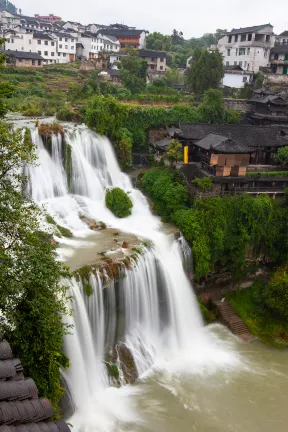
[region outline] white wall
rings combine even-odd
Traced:
[[[248,42],[248,40],[241,42],[241,35],[238,35],[238,41],[235,43],[235,35],[232,35],[232,41],[229,43],[229,34],[220,39],[218,43],[218,48],[223,56],[223,64],[226,65],[228,61],[230,65],[240,64],[243,70],[258,72],[260,66],[269,66],[270,49],[275,45],[275,38],[272,27],[268,27],[258,33],[252,33],[252,40]],[[256,34],[266,35],[270,35],[270,43],[264,43],[255,41]],[[240,53],[245,48],[245,54]]]
[[[249,83],[251,75],[246,73],[242,74],[238,74],[226,72],[224,76],[222,81],[223,85],[228,87],[237,88],[239,89],[244,87],[246,81],[247,82]]]
[[[147,32],[143,31],[140,36],[140,40],[139,41],[140,45],[139,48],[141,49],[146,47],[146,33]]]
[[[65,35],[61,36],[57,34],[57,35],[54,36],[56,42],[57,48],[57,63],[66,63],[70,62],[70,56],[74,56],[74,61],[76,57],[76,44],[77,40],[71,36],[69,35]]]

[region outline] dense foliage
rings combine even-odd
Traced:
[[[155,209],[157,213],[176,223],[192,247],[195,267],[195,277],[199,279],[213,271],[215,266],[220,265],[229,269],[236,277],[240,276],[245,266],[248,251],[256,256],[262,255],[276,262],[286,262],[288,255],[288,209],[284,205],[272,200],[266,195],[255,198],[245,194],[237,196],[227,196],[223,198],[210,198],[203,200],[195,200],[192,206],[187,203],[187,192],[180,174],[164,168],[154,168],[145,173],[142,180],[142,185],[154,201]]]
[[[127,193],[121,189],[119,188],[115,188],[108,190],[106,193],[105,202],[107,207],[116,217],[120,218],[124,218],[130,215],[131,215],[131,211],[133,206],[132,202]]]
[[[15,5],[8,0],[0,0],[0,11],[6,11],[12,13],[10,14],[15,14],[17,13],[17,9]],[[18,10],[21,11],[21,10],[22,9]]]
[[[280,148],[279,148],[275,157],[276,162],[285,166],[286,165],[288,165],[288,146]]]
[[[166,157],[169,161],[172,167],[174,163],[176,163],[181,160],[183,159],[183,150],[182,145],[178,140],[174,139],[172,139],[169,144],[168,144],[166,153],[165,154],[165,159]]]
[[[0,81],[0,118],[4,116],[7,112],[8,108],[5,102],[5,98],[10,97],[13,91],[13,87],[9,84],[6,83],[1,80]],[[0,50],[0,68],[1,72],[5,69],[2,69],[6,59],[6,57]],[[5,40],[6,39],[0,38],[0,48],[1,48]]]
[[[270,282],[267,286],[264,291],[264,300],[269,310],[281,318],[287,321],[288,325],[288,263],[284,266],[279,268],[274,274]]]
[[[225,295],[228,299],[237,313],[242,319],[251,332],[263,342],[270,345],[280,348],[288,347],[288,320],[280,317],[268,308],[264,299],[264,293],[268,292],[268,288],[263,281],[256,281],[251,288],[247,289],[237,290],[238,291]],[[286,298],[286,304],[280,296],[277,300],[280,308],[282,306],[287,308],[287,296]]]
[[[120,76],[121,80],[125,87],[131,91],[131,93],[140,93],[145,89],[146,85],[146,79],[148,66],[147,61],[141,58],[137,52],[131,51],[128,56],[123,56],[119,62]]]
[[[219,87],[224,74],[223,57],[217,49],[215,52],[210,52],[206,50],[197,49],[194,53],[192,61],[190,63],[190,67],[187,69],[185,78],[187,87],[194,92],[196,98],[200,98],[206,90],[211,89],[216,89]]]
[[[147,132],[151,128],[167,125],[176,125],[180,123],[203,123],[207,122],[212,123],[221,116],[223,123],[239,123],[240,119],[239,113],[231,110],[225,110],[224,105],[219,98],[218,92],[210,92],[201,105],[197,108],[189,104],[184,104],[174,105],[168,108],[161,106],[144,106],[125,104],[120,103],[114,98],[110,96],[104,97],[96,96],[91,100],[86,110],[86,114],[85,123],[91,128],[95,128],[99,134],[107,136],[116,142],[116,149],[118,146],[120,129],[124,129],[130,133],[127,147],[125,152],[126,156],[125,162],[128,162],[131,157],[131,139],[133,144],[133,150],[137,150],[145,148],[147,141]],[[213,103],[215,113],[210,113],[209,108],[210,103]],[[123,146],[120,146],[122,149],[119,155],[122,159]],[[220,108],[215,105],[220,104]]]
[[[62,316],[65,311],[65,290],[59,283],[59,278],[67,276],[67,272],[56,259],[56,252],[51,240],[51,236],[41,231],[39,220],[41,213],[36,204],[28,199],[23,192],[26,185],[26,177],[20,174],[23,165],[32,163],[35,159],[35,150],[32,144],[29,131],[15,131],[3,121],[0,125],[0,259],[1,263],[0,282],[0,305],[1,315],[6,318],[1,324],[1,330],[12,346],[15,355],[20,357],[27,375],[31,376],[36,381],[41,395],[49,398],[56,409],[63,391],[61,384],[60,367],[68,367],[68,360],[62,350],[63,338],[66,328],[62,321]]]

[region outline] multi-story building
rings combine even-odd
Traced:
[[[165,73],[165,72],[167,68],[167,56],[166,52],[160,52],[148,50],[139,50],[139,54],[141,58],[143,58],[147,61],[148,65],[148,73]]]
[[[77,58],[83,58],[87,60],[92,59],[97,59],[100,52],[116,52],[120,50],[120,43],[118,39],[112,36],[108,36],[99,32],[97,33],[86,32],[81,34],[78,38],[77,44],[76,53]]]
[[[56,42],[57,59],[56,62],[59,63],[66,63],[70,62],[75,61],[76,57],[76,48],[77,38],[68,33],[54,32],[52,32],[51,36],[53,37]]]
[[[276,44],[271,50],[270,55],[270,60],[272,74],[273,73],[280,75],[288,75],[288,40],[287,43]]]
[[[75,22],[71,21],[68,21],[64,23],[62,27],[63,27],[63,29],[70,32],[70,31],[75,32],[85,32],[86,28],[85,26],[80,23]]]
[[[53,23],[51,24],[56,23],[62,21],[62,18],[53,14],[49,14],[48,16],[40,16],[39,14],[35,14],[34,17],[39,20],[44,22]]]
[[[0,26],[1,32],[5,31],[6,30],[14,29],[16,27],[20,25],[20,20],[19,16],[12,14],[6,11],[0,11]]]
[[[34,34],[33,32],[33,37],[35,50],[44,60],[44,65],[47,64],[56,63],[57,61],[57,44],[53,37],[49,35],[42,32],[35,32]]]
[[[123,49],[129,48],[136,49],[140,49],[145,48],[146,44],[146,30],[139,30],[123,25],[114,24],[108,27],[101,29],[102,34],[109,36],[113,36],[117,38],[120,42],[120,48]]]
[[[277,44],[281,44],[283,45],[288,44],[288,32],[287,30],[283,32],[280,35],[276,36],[276,42]]]
[[[234,66],[239,65],[244,71],[258,72],[260,67],[267,67],[269,63],[270,51],[275,42],[275,37],[273,33],[273,26],[269,24],[262,25],[244,28],[233,29],[218,41],[218,48],[223,56],[223,61],[225,66]]]

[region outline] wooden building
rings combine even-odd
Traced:
[[[252,111],[249,115],[249,117],[253,122],[254,124],[261,125],[278,123],[288,123],[288,100],[287,100],[281,96],[269,93],[261,92],[263,93],[258,93],[258,95],[249,101],[252,106]]]
[[[233,142],[238,143],[253,151],[246,154],[250,154],[250,164],[263,164],[269,165],[274,163],[274,155],[280,147],[288,146],[288,127],[282,126],[261,126],[245,125],[223,124],[182,124],[172,132],[170,129],[169,134],[181,141],[184,146],[189,146],[189,161],[194,162],[200,161],[195,144],[210,134],[217,134],[229,139]],[[227,140],[227,147],[229,143]]]
[[[43,66],[43,62],[44,60],[42,56],[37,53],[28,52],[20,51],[5,50],[1,50],[2,53],[6,55],[6,61],[7,65],[11,66],[33,68],[38,68]]]
[[[228,137],[214,133],[210,133],[201,140],[193,144],[193,149],[195,157],[201,162],[203,168],[209,169],[214,175],[226,177],[230,175],[236,177],[246,175],[246,170],[250,160],[250,154],[256,151],[255,149],[235,141]]]

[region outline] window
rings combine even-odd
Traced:
[[[55,44],[55,42],[51,42],[51,46],[54,46]]]
[[[65,42],[68,42],[68,38],[65,38]]]
[[[32,60],[32,65],[35,66],[35,60]]]
[[[238,35],[235,35],[235,42],[238,42]]]
[[[248,41],[252,41],[252,34],[248,34]]]
[[[44,55],[47,56],[48,56],[48,52],[46,51],[44,51]]]
[[[61,53],[58,53],[58,57],[62,56],[61,55]]]
[[[51,56],[54,56],[56,54],[53,52],[51,52]]]
[[[160,70],[163,70],[163,66],[160,66]]]
[[[32,44],[31,38],[29,41],[29,44]]]
[[[37,40],[38,45],[41,45],[41,40]]]
[[[60,44],[59,47],[59,49],[62,49],[62,44]]]
[[[38,65],[41,66],[41,60],[38,60]]]
[[[48,41],[45,40],[44,43],[47,47],[48,44]]]
[[[160,62],[164,63],[162,62],[164,62],[164,58],[160,58]]]
[[[237,65],[237,61],[234,61],[234,65],[236,66]]]
[[[228,43],[231,43],[232,41],[232,36],[229,36],[228,39]]]
[[[269,42],[270,42],[270,35],[266,35],[266,40],[264,41]]]
[[[239,48],[239,56],[244,55],[245,55],[245,53],[246,49],[244,48]]]
[[[227,56],[230,56],[231,50],[229,48],[227,51]]]
[[[229,66],[229,61],[226,61],[226,66]]]
[[[154,65],[150,65],[150,69],[153,70],[154,70],[155,66]]]
[[[14,39],[11,39],[10,42],[13,43],[14,43]]]
[[[53,63],[53,60],[50,60],[50,63]]]
[[[264,53],[264,57],[267,58],[268,56],[268,50],[269,49],[265,48]]]
[[[41,55],[42,55],[40,50],[39,52],[38,50],[38,54]]]
[[[74,50],[74,46],[71,46],[71,50]],[[98,46],[97,49],[98,51]]]
[[[66,57],[66,53],[63,53],[63,57]]]
[[[247,82],[247,77],[243,77],[243,82]]]
[[[247,65],[247,62],[245,60],[244,65],[244,69]]]
[[[247,48],[247,55],[250,55],[250,48]]]
[[[236,48],[236,57],[238,54],[238,48]]]
[[[240,67],[242,67],[242,61],[240,61],[239,64]]]
[[[62,41],[62,37],[61,38],[60,36],[59,41]]]
[[[246,34],[242,34],[244,35],[241,35],[241,42],[245,42],[246,40]]]

